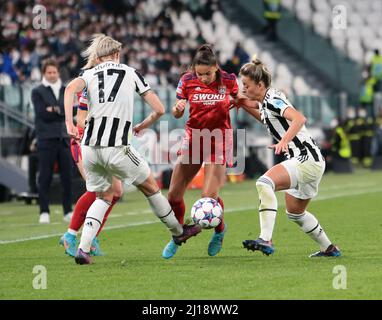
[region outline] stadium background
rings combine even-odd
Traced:
[[[243,63],[247,62],[254,53],[267,64],[273,75],[273,85],[283,90],[294,105],[308,117],[308,126],[322,148],[329,163],[327,182],[324,186],[330,190],[341,188],[341,183],[350,186],[356,180],[367,187],[360,197],[378,185],[382,163],[381,131],[382,103],[380,78],[373,67],[382,67],[381,58],[375,54],[375,49],[382,51],[382,27],[379,22],[382,11],[382,0],[282,0],[274,36],[270,32],[264,10],[264,2],[259,0],[188,0],[60,1],[14,0],[0,2],[0,150],[0,201],[6,202],[0,209],[4,214],[2,223],[34,224],[38,214],[37,206],[27,206],[17,201],[23,192],[28,192],[27,170],[28,166],[28,154],[26,146],[34,118],[30,95],[31,90],[41,79],[40,67],[43,59],[52,56],[57,57],[61,67],[61,78],[65,82],[77,75],[84,63],[80,55],[90,35],[96,32],[102,32],[114,37],[123,43],[122,62],[139,69],[165,103],[167,112],[161,120],[168,121],[170,129],[183,127],[188,114],[179,120],[173,119],[169,111],[175,100],[175,88],[180,75],[188,67],[195,49],[204,42],[212,43],[219,56],[222,68],[236,74]],[[247,157],[245,178],[252,179],[277,160],[266,147],[270,142],[265,130],[242,113],[232,112],[233,127],[247,129]],[[13,229],[5,224],[0,237],[2,245],[24,236],[38,239],[47,230],[37,229],[34,233],[21,228],[16,238],[11,235]],[[36,29],[33,25],[36,5],[43,5],[47,12],[46,29]],[[353,148],[353,155],[341,158],[338,147],[341,143],[338,128],[345,130],[347,140]],[[150,111],[137,95],[133,122],[141,121]],[[227,183],[229,192],[241,191],[251,185],[231,177]],[[373,212],[376,206],[370,200],[365,211]],[[65,229],[61,221],[59,226],[55,226],[52,235]],[[59,187],[58,177],[52,188],[53,197]],[[138,200],[137,211],[146,209],[142,200]],[[333,175],[330,171],[348,172],[340,176]],[[77,182],[77,192],[84,189],[82,182]],[[160,179],[162,169],[153,167]],[[28,222],[20,219],[11,220],[17,215]],[[328,208],[321,203],[322,211]]]

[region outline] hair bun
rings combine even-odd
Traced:
[[[257,58],[257,54],[256,53],[252,55],[251,62],[252,63],[255,65],[261,65],[262,63],[262,61],[261,60]]]
[[[212,45],[210,44],[203,44],[203,45],[199,47],[198,51],[206,51],[213,52]]]

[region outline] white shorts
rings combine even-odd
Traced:
[[[318,187],[325,169],[325,161],[318,161],[316,162],[313,158],[309,158],[302,162],[293,157],[292,159],[286,160],[280,163],[286,168],[288,172],[291,180],[291,187],[288,191],[287,189],[286,192],[296,198],[301,199],[309,199],[313,198],[317,195],[318,191]]]
[[[98,147],[82,146],[82,154],[83,164],[86,175],[86,187],[89,192],[105,192],[111,185],[113,176],[114,176],[121,180],[127,185],[140,185],[150,176],[150,169],[147,163],[132,146],[104,147]]]

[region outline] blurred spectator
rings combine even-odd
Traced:
[[[361,83],[359,101],[361,106],[366,109],[369,114],[372,114],[373,110],[374,94],[374,87],[376,83],[376,79],[373,77],[365,77]]]
[[[344,123],[336,119],[332,124],[333,128],[331,140],[331,149],[328,166],[331,169],[335,172],[340,173],[352,172],[353,168],[350,160],[352,155],[352,151],[350,141],[347,134],[345,130]]]
[[[372,141],[375,134],[375,122],[373,118],[365,109],[359,109],[359,121],[362,121],[361,134],[361,150],[360,161],[365,168],[370,168],[372,164]]]
[[[344,126],[346,134],[350,142],[352,152],[351,159],[353,165],[358,165],[361,153],[361,141],[362,121],[357,119],[355,110],[350,106],[347,111],[347,117]]]
[[[2,53],[0,53],[0,85],[9,85],[13,83],[18,80],[18,76],[13,67],[12,62],[10,55],[6,52]]]
[[[206,20],[210,20],[216,10],[220,9],[219,0],[169,0],[166,6],[166,1],[150,0],[132,0],[115,2],[105,1],[69,1],[45,0],[42,4],[47,8],[46,29],[33,29],[32,24],[34,15],[32,11],[34,6],[42,3],[38,0],[13,0],[0,2],[0,33],[9,47],[6,65],[7,69],[3,73],[2,78],[9,78],[13,81],[39,81],[41,62],[49,56],[54,56],[60,65],[61,79],[65,82],[80,72],[80,67],[83,63],[80,53],[93,33],[101,32],[112,36],[125,45],[121,57],[121,62],[126,63],[139,70],[149,79],[155,79],[154,85],[177,85],[179,75],[186,70],[189,65],[191,56],[199,45],[206,42],[197,26],[193,34],[184,35],[180,36],[175,29],[172,18],[175,13],[178,17],[182,14],[192,12],[192,19],[198,16]],[[15,73],[8,67],[13,65]]]
[[[339,121],[337,121],[337,123],[334,128],[331,144],[331,149],[332,155],[334,158],[341,159],[350,159],[351,155],[351,147],[350,142],[347,136],[343,123]]]
[[[375,91],[382,91],[382,57],[378,49],[375,49],[373,58],[372,58],[370,70],[371,74],[371,77],[375,79],[375,88],[374,86]]]
[[[227,72],[229,73],[233,73],[237,76],[239,72],[242,65],[240,62],[240,59],[238,55],[234,54],[232,58],[228,60],[227,61],[223,66],[222,68]]]
[[[64,216],[64,221],[70,221],[72,209],[72,192],[71,187],[72,177],[72,166],[73,162],[70,150],[70,140],[66,130],[64,108],[64,87],[59,76],[59,71],[57,62],[52,59],[48,59],[43,64],[42,71],[43,77],[42,84],[32,90],[32,100],[35,111],[35,123],[39,161],[39,174],[38,183],[40,214],[40,223],[50,223],[49,198],[49,192],[56,163],[58,163],[58,170],[60,174],[63,194],[62,198],[63,202]]]
[[[269,40],[274,41],[278,40],[277,39],[276,25],[281,16],[281,5],[280,0],[263,0],[264,8],[264,17],[267,21],[267,25],[265,31],[266,34]]]
[[[248,54],[239,42],[237,42],[234,51],[234,55],[238,57],[239,59],[239,63],[242,65],[248,62],[250,62],[250,57]]]

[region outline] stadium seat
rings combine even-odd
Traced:
[[[285,5],[287,8],[295,13],[297,18],[308,25],[312,25],[314,31],[318,34],[325,38],[330,38],[332,45],[341,50],[350,58],[361,64],[368,59],[367,52],[372,52],[377,48],[382,49],[382,28],[380,23],[382,8],[382,1],[378,0],[361,0],[363,1],[351,0],[346,1],[338,0],[313,0],[309,1],[297,0],[294,2],[289,0]],[[346,15],[347,26],[344,30],[340,29],[336,29],[332,27],[332,12],[334,7],[339,5],[346,8],[347,17]]]

